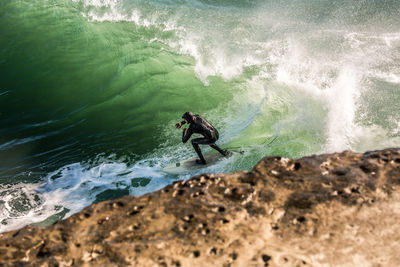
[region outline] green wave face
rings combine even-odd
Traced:
[[[108,0],[3,0],[0,4],[0,210],[5,216],[0,231],[13,229],[29,223],[42,221],[47,224],[71,214],[91,203],[126,194],[138,195],[153,191],[177,179],[187,178],[197,172],[178,177],[168,176],[160,170],[170,163],[194,156],[193,148],[180,142],[181,131],[174,128],[184,112],[190,110],[207,118],[219,130],[221,138],[218,142],[221,146],[244,150],[246,154],[233,157],[203,171],[222,172],[249,169],[265,155],[278,155],[296,158],[305,155],[349,149],[360,151],[398,145],[400,140],[400,38],[398,17],[400,6],[398,1],[287,1],[186,0],[182,1]]]
[[[1,72],[2,96],[1,100],[3,129],[2,140],[6,145],[8,156],[10,151],[15,151],[11,165],[22,157],[34,155],[65,146],[70,160],[80,161],[82,156],[91,157],[103,152],[109,153],[113,152],[143,154],[152,150],[163,142],[160,138],[161,132],[170,125],[174,119],[178,121],[185,110],[195,110],[200,113],[218,108],[219,103],[225,103],[232,99],[231,85],[225,83],[216,77],[210,86],[205,86],[196,76],[193,70],[194,60],[189,56],[181,55],[161,42],[151,40],[155,38],[173,38],[174,32],[165,32],[155,27],[140,27],[131,22],[92,22],[80,14],[86,9],[81,4],[68,1],[11,1],[2,7],[3,13],[1,24],[3,34],[1,41],[2,53]],[[18,146],[12,144],[26,138],[38,139]],[[48,159],[41,157],[38,162]],[[24,161],[36,161],[30,158]],[[4,169],[11,164],[7,162]]]

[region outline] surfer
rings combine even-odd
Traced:
[[[206,161],[203,156],[199,145],[210,145],[214,149],[221,153],[223,156],[227,156],[228,152],[225,150],[223,150],[215,144],[219,137],[219,133],[209,122],[199,115],[195,115],[191,112],[185,112],[182,117],[184,120],[176,124],[175,127],[179,129],[183,125],[187,123],[189,124],[189,128],[184,128],[182,136],[182,142],[185,143],[189,140],[192,134],[195,133],[203,135],[203,138],[197,138],[190,140],[199,158],[196,161],[196,163],[201,164],[206,164]]]

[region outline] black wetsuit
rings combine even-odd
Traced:
[[[200,159],[199,163],[207,164],[205,160],[200,149],[199,145],[210,145],[214,149],[218,151],[223,155],[226,156],[226,152],[220,148],[215,144],[219,137],[219,133],[209,122],[199,115],[195,115],[189,114],[193,116],[194,120],[192,120],[192,117],[188,115],[188,112],[181,117],[187,121],[183,121],[180,123],[185,124],[187,122],[190,124],[188,129],[184,129],[182,137],[182,142],[185,143],[188,141],[193,133],[200,134],[204,136],[201,138],[197,138],[190,140],[196,152]]]

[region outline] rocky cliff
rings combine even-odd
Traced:
[[[229,174],[206,174],[197,176],[185,181],[178,181],[162,190],[139,197],[128,196],[92,205],[67,219],[47,228],[29,226],[19,230],[0,234],[0,266],[17,266],[32,265],[55,266],[228,266],[316,266],[324,265],[383,266],[400,266],[400,149],[388,149],[361,154],[346,152],[306,157],[296,160],[279,157],[265,157],[249,172],[245,171]]]

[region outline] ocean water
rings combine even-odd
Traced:
[[[171,176],[162,172],[162,168],[173,162],[194,156],[191,146],[180,142],[181,131],[174,128],[184,112],[190,110],[207,118],[220,132],[219,146],[241,148],[246,153],[229,158],[201,172],[220,173],[252,168],[264,155],[278,155],[296,158],[312,154],[346,150],[365,151],[400,145],[400,1],[356,0],[343,1],[319,0],[36,0],[1,0],[0,5],[0,232],[16,229],[31,223],[46,225],[67,217],[92,203],[125,195],[141,195],[159,189],[176,180],[191,177],[200,171],[180,176]]]

